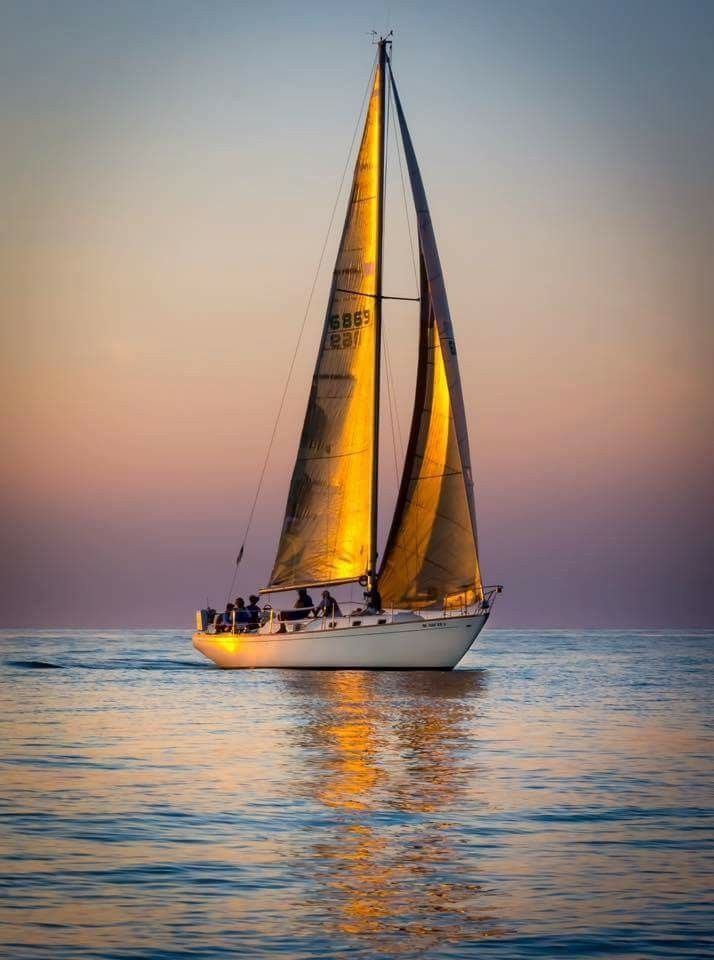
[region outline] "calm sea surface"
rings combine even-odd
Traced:
[[[191,649],[189,633],[132,631],[3,632],[0,636],[1,803],[0,814],[0,955],[13,958],[450,957],[704,957],[712,954],[712,695],[714,633],[489,631],[454,673],[220,672]]]

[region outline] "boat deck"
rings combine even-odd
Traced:
[[[339,630],[358,627],[381,627],[421,622],[426,626],[432,622],[472,617],[489,613],[496,594],[501,591],[499,587],[486,588],[483,602],[445,609],[413,610],[393,610],[376,613],[357,609],[338,617],[314,616],[311,612],[302,617],[295,615],[296,611],[270,608],[265,611],[265,618],[259,626],[237,623],[231,629],[218,631],[210,627],[201,631],[207,635],[216,634],[266,636],[278,634],[310,633]],[[344,602],[341,606],[350,606]]]

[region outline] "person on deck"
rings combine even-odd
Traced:
[[[294,609],[302,609],[309,610],[309,612],[314,612],[314,604],[312,599],[307,592],[306,588],[300,588],[298,591],[298,597],[294,605]]]
[[[333,619],[343,616],[338,604],[334,597],[333,598],[327,589],[322,592],[321,602],[315,611],[315,617],[324,616]]]
[[[246,624],[251,622],[251,616],[249,612],[246,608],[245,602],[242,597],[237,597],[235,605],[235,616],[236,624]]]
[[[216,619],[216,632],[231,632],[233,625],[233,615],[235,608],[235,604],[228,602],[225,611]]]
[[[367,604],[364,613],[368,612],[376,614],[383,612],[382,605],[382,599],[376,584],[373,584],[370,590],[365,592],[364,596]]]
[[[250,616],[251,623],[258,625],[260,624],[261,616],[261,610],[259,606],[259,597],[255,595],[249,595],[249,602],[246,609]]]

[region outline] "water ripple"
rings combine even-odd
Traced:
[[[0,799],[0,953],[21,960],[122,960],[225,957],[356,958],[572,957],[681,958],[711,956],[712,828],[711,698],[714,637],[708,633],[491,631],[454,673],[222,672],[192,653],[186,633],[167,631],[25,631],[1,635],[0,694],[3,793]]]

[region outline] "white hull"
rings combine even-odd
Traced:
[[[488,612],[468,616],[448,617],[441,619],[418,619],[382,624],[377,623],[323,630],[316,620],[305,629],[282,633],[211,634],[200,631],[193,635],[193,647],[223,668],[375,669],[452,669],[468,651],[488,619]]]

